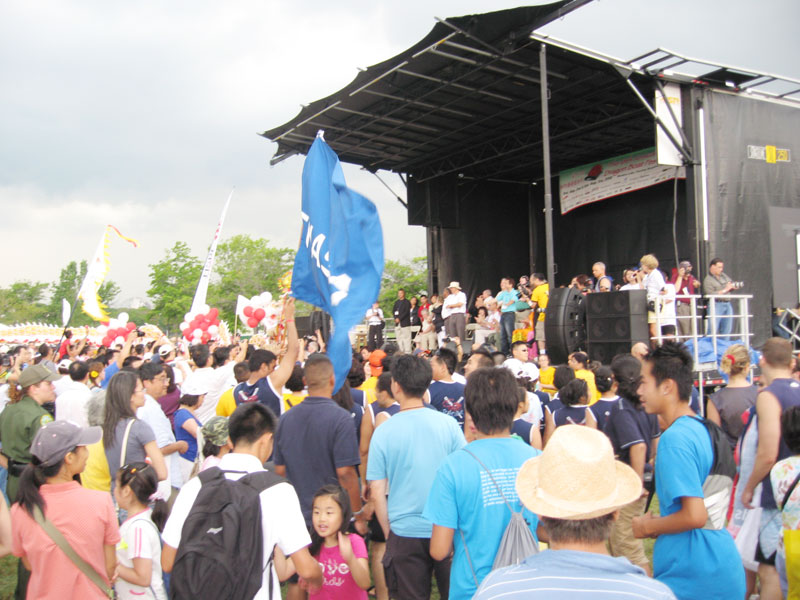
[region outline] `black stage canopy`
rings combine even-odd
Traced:
[[[294,119],[261,135],[279,144],[272,165],[296,153],[306,153],[319,129],[325,130],[326,140],[343,161],[361,165],[372,172],[385,169],[413,176],[418,184],[451,173],[463,178],[500,181],[529,182],[542,179],[542,153],[539,54],[540,42],[530,37],[531,32],[584,4],[587,0],[565,0],[557,3],[440,20],[425,38],[397,56],[368,68],[340,91],[306,106]],[[649,114],[613,65],[587,56],[550,46],[548,52],[550,131],[553,172],[596,160],[597,156],[615,156],[653,145],[654,125]],[[650,78],[633,73],[633,80],[652,98]]]

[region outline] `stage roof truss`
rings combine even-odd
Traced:
[[[589,0],[563,0],[554,4],[437,20],[433,30],[420,42],[397,56],[365,70],[340,91],[304,107],[294,119],[261,135],[279,144],[271,165],[295,154],[307,152],[318,130],[326,130],[326,140],[345,162],[358,164],[370,171],[387,170],[412,176],[418,183],[453,173],[468,180],[488,179],[532,183],[542,178],[541,106],[539,52],[542,44],[547,44],[547,73],[552,173],[598,160],[597,155],[614,156],[655,145],[654,122],[663,129],[651,106],[657,94],[662,94],[664,81],[716,87],[786,102],[800,103],[800,81],[692,59],[661,48],[626,61],[538,33],[535,29],[582,5]],[[671,138],[688,163],[693,162],[694,152],[683,130]]]

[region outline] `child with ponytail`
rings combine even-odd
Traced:
[[[118,571],[119,576],[115,584],[118,599],[131,598],[145,598],[159,600],[167,599],[162,577],[160,532],[165,524],[168,513],[167,503],[162,499],[153,499],[158,485],[158,478],[153,467],[146,462],[136,462],[123,466],[117,473],[114,495],[118,505],[127,512],[128,517],[120,527],[121,542],[117,545]]]

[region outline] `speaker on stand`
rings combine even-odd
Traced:
[[[586,331],[584,296],[574,288],[556,288],[551,289],[545,315],[545,335],[547,352],[552,365],[566,364],[569,354],[585,347]]]
[[[639,341],[649,344],[649,330],[647,320],[647,299],[645,290],[630,290],[625,291],[589,294],[585,299],[587,334],[587,352],[590,359],[598,361],[605,365],[609,365],[615,355],[630,353],[631,346]]]

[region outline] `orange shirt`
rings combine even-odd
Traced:
[[[104,545],[115,545],[121,540],[117,520],[110,493],[84,489],[76,482],[55,484],[43,484],[39,489],[45,504],[44,514],[62,534],[78,554],[106,579]],[[28,597],[40,600],[96,599],[108,600],[101,590],[75,566],[25,510],[18,503],[11,507],[12,531],[12,550],[14,555],[27,558],[33,568],[28,588]]]

